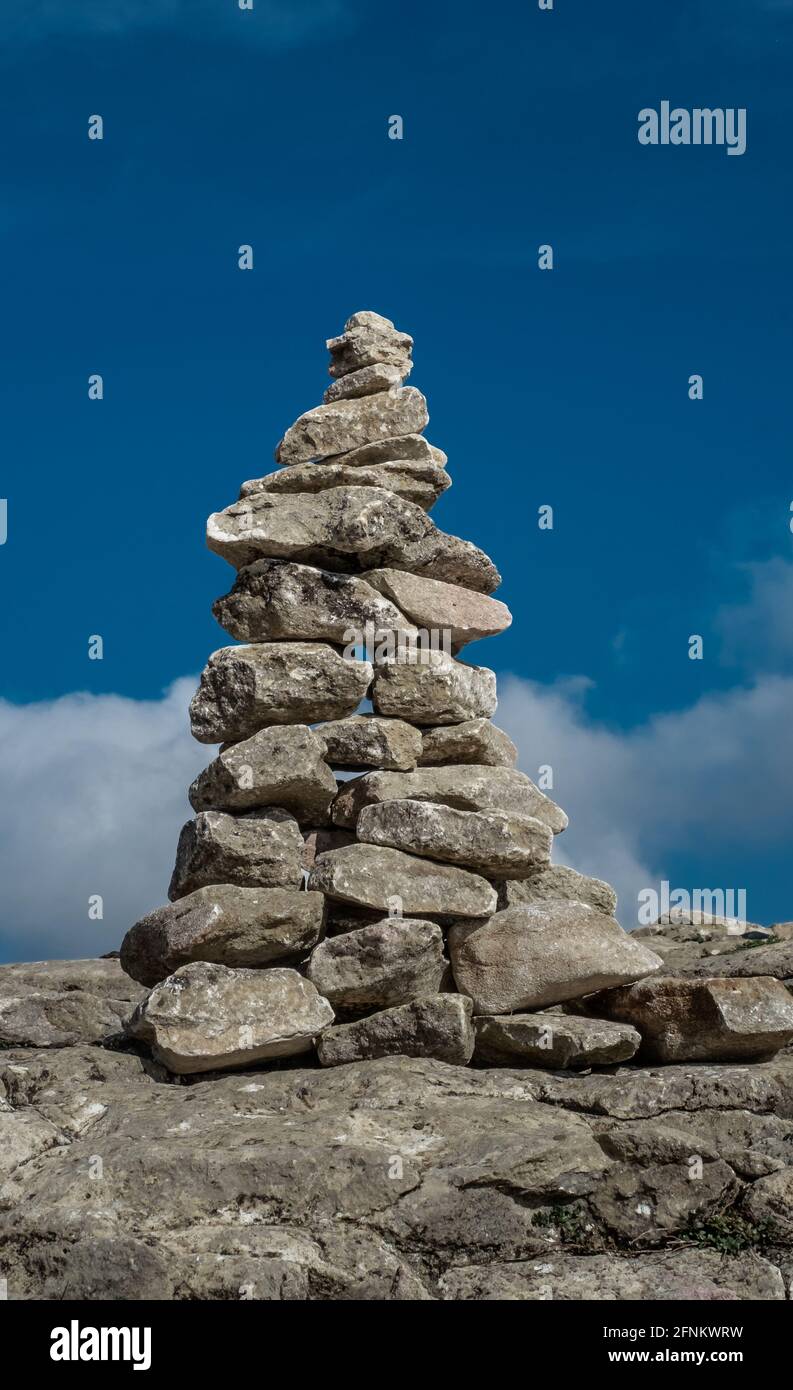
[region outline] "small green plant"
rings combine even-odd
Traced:
[[[731,951],[722,954],[732,954],[757,948],[762,946],[778,944],[780,939],[773,935],[740,943]]]
[[[561,1205],[539,1211],[534,1214],[532,1224],[538,1227],[556,1229],[563,1243],[582,1245],[590,1242],[591,1234],[586,1210],[573,1205]]]
[[[726,1211],[701,1219],[691,1216],[687,1234],[692,1242],[701,1248],[716,1250],[725,1255],[735,1255],[750,1250],[761,1250],[775,1242],[775,1232],[773,1224],[765,1220],[751,1223],[734,1211]]]

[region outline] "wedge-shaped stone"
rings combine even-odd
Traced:
[[[398,1054],[410,1057],[429,1057],[454,1065],[465,1066],[471,1059],[474,1043],[470,1001],[454,994],[440,994],[431,998],[418,1000],[350,1023],[340,1025],[323,1033],[316,1044],[321,1065],[329,1066]]]
[[[457,923],[450,929],[449,946],[454,977],[459,991],[473,998],[475,1014],[502,1014],[576,999],[608,986],[632,982],[661,968],[660,959],[624,932],[617,922],[580,903],[549,903],[542,907],[513,907],[497,913],[484,924]]]
[[[226,883],[247,887],[268,887],[299,888],[302,883],[303,837],[295,817],[281,808],[261,808],[241,816],[212,811],[202,812],[183,826],[178,843],[175,867],[168,894],[172,901],[208,885]]]
[[[738,977],[769,976],[786,982],[789,988],[793,987],[793,940],[788,939],[746,949],[742,946],[725,952],[718,956],[710,956],[695,966],[692,972],[698,975]]]
[[[548,902],[565,901],[579,901],[608,916],[614,916],[617,904],[617,894],[609,884],[603,881],[583,875],[568,867],[560,865],[549,865],[526,879],[505,882],[499,886],[499,908],[506,908],[523,904],[541,906]]]
[[[641,1041],[641,1035],[630,1025],[552,1013],[499,1015],[482,1015],[475,1019],[476,1042],[475,1053],[477,1060],[490,1066],[532,1066],[549,1070],[612,1065],[628,1060],[636,1053]]]
[[[450,644],[455,650],[474,640],[501,633],[511,625],[512,618],[507,606],[500,601],[461,586],[391,568],[367,571],[366,581],[389,599],[420,629],[448,631]]]
[[[370,624],[376,631],[401,631],[411,627],[399,610],[362,579],[291,562],[272,560],[261,560],[240,569],[230,593],[215,601],[212,611],[218,622],[235,638],[244,642],[303,641],[323,641],[347,645],[351,630],[365,631]]]
[[[416,648],[415,659],[408,659],[399,651],[376,663],[372,700],[375,710],[382,715],[410,720],[419,725],[455,724],[477,717],[489,717],[494,711],[497,703],[495,674],[489,669],[458,661],[443,651]]]
[[[488,719],[478,718],[455,725],[424,729],[422,754],[419,760],[419,766],[434,766],[472,764],[487,766],[513,767],[517,757],[517,749],[508,736]]]
[[[772,1056],[793,1039],[793,1001],[782,982],[769,977],[692,979],[664,976],[638,982],[629,988],[607,990],[586,1001],[586,1013],[633,1025],[642,1034],[641,1060],[662,1062],[748,1060]]]
[[[241,499],[259,492],[272,493],[315,493],[338,487],[375,487],[388,490],[426,510],[451,486],[451,479],[447,471],[433,460],[422,461],[405,459],[385,461],[381,463],[357,466],[334,460],[296,465],[244,483],[240,495]]]
[[[443,451],[430,444],[422,434],[407,434],[400,436],[388,438],[367,444],[325,460],[325,462],[353,467],[371,466],[394,461],[413,461],[431,463],[444,467],[447,462],[447,457]]]
[[[128,931],[121,946],[121,966],[134,979],[150,987],[190,962],[203,961],[231,966],[252,967],[300,959],[316,944],[322,932],[324,913],[323,895],[278,888],[246,888],[223,883],[200,889],[145,916]]]
[[[331,384],[324,393],[323,400],[326,405],[340,400],[360,398],[401,386],[405,373],[395,366],[386,363],[376,362],[348,373]]]
[[[220,809],[241,810],[270,806],[282,808],[293,814],[301,825],[318,826],[327,822],[331,803],[337,791],[336,781],[324,758],[325,746],[306,725],[268,727],[224,750],[195,780],[189,789],[189,799],[194,810]]]
[[[333,766],[348,768],[364,768],[369,767],[400,770],[414,769],[422,748],[421,732],[404,721],[365,714],[351,716],[346,719],[316,725],[313,733],[324,743],[326,760]]]
[[[373,673],[370,663],[344,658],[329,646],[321,643],[274,642],[221,649],[211,656],[190,707],[192,734],[199,742],[216,743],[246,739],[264,726],[298,722],[313,723],[325,719],[341,718],[353,712],[367,692]]]
[[[482,877],[447,865],[432,863],[397,850],[359,843],[317,856],[309,880],[309,888],[318,890],[339,901],[380,911],[391,911],[396,903],[400,914],[451,917],[486,917],[495,910],[496,892]]]
[[[519,820],[494,811],[481,812],[461,811],[447,806],[412,800],[394,800],[364,807],[359,814],[356,830],[359,840],[383,846],[388,846],[421,856],[461,865],[490,878],[527,875],[549,860],[553,836],[550,827],[535,818]]]
[[[337,825],[355,828],[359,812],[366,805],[394,800],[416,800],[451,806],[459,810],[480,811],[494,810],[518,818],[536,818],[549,825],[554,834],[563,831],[568,824],[566,814],[540,791],[526,775],[517,770],[498,767],[481,767],[467,765],[435,768],[421,768],[411,773],[385,772],[370,773],[349,782],[341,789],[333,806],[333,820]]]
[[[156,1060],[178,1075],[247,1067],[266,1059],[311,1052],[316,1037],[333,1021],[333,1009],[308,980],[292,969],[255,970],[226,968],[221,964],[194,963],[181,968],[155,988],[135,1012],[126,1027],[130,1035],[150,1045]]]
[[[377,923],[323,941],[313,951],[306,974],[335,1010],[347,1013],[386,1008],[438,993],[447,963],[444,957],[442,932],[438,925],[424,920],[399,918],[387,918]]]
[[[276,449],[275,460],[283,466],[333,456],[372,442],[399,435],[422,432],[429,419],[425,397],[413,387],[404,387],[358,398],[321,405],[305,413],[289,428]]]
[[[371,311],[363,311],[348,320],[343,334],[327,341],[327,346],[331,356],[330,373],[332,377],[341,378],[350,373],[356,373],[374,364],[388,364],[396,368],[401,378],[407,376],[411,369],[412,337],[395,329],[391,321]]]
[[[313,493],[286,493],[252,492],[223,511],[210,516],[207,525],[207,546],[239,568],[262,558],[284,559],[332,570],[364,572],[375,568],[392,567],[431,573],[434,577],[488,594],[500,584],[500,575],[486,554],[468,542],[440,531],[421,507],[382,488],[344,486]]]

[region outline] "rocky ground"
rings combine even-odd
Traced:
[[[793,1283],[793,1051],[766,1062],[602,1067],[596,1071],[454,1065],[399,1056],[324,1068],[301,1057],[259,1068],[184,1079],[172,1076],[121,1033],[121,1020],[145,992],[111,960],[0,967],[0,1265],[10,1299],[556,1299],[785,1300]],[[790,952],[786,941],[751,948],[719,938],[719,967],[767,973]],[[713,973],[712,940],[705,939],[688,968]],[[782,962],[775,975],[791,984]]]

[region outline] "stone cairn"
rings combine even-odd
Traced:
[[[466,643],[502,632],[512,622],[507,606],[490,596],[501,581],[493,562],[473,544],[439,530],[427,513],[450,484],[444,453],[425,439],[428,411],[422,393],[404,383],[411,370],[412,339],[375,312],[359,312],[329,344],[331,382],[321,405],[300,416],[276,448],[277,471],[244,484],[238,501],[208,519],[208,546],[238,569],[231,591],[213,605],[215,618],[237,643],[212,654],[191,706],[192,734],[220,751],[189,789],[195,816],[181,832],[167,904],[130,929],[120,952],[125,972],[151,990],[126,1025],[170,1071],[181,1074],[244,1066],[314,1052],[324,1067],[397,1053],[465,1064],[561,1067],[615,1064],[634,1056],[652,1061],[767,1057],[793,1037],[793,1000],[775,979],[682,979],[663,972],[663,960],[615,920],[616,896],[607,884],[550,863],[552,837],[566,828],[567,816],[515,766],[516,747],[491,721],[497,702],[494,672],[458,659]]]

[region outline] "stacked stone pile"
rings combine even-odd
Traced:
[[[552,841],[568,825],[564,812],[515,767],[516,748],[495,724],[495,673],[460,659],[466,643],[503,632],[512,621],[507,607],[492,596],[501,579],[492,560],[472,544],[437,528],[428,512],[449,485],[446,454],[426,440],[427,401],[408,379],[413,341],[376,313],[356,313],[329,344],[331,383],[322,402],[291,425],[275,452],[279,470],[243,485],[238,501],[208,519],[208,545],[238,570],[231,589],[212,610],[234,642],[211,655],[191,707],[192,734],[220,751],[189,789],[195,817],[182,829],[167,904],[129,930],[120,953],[125,972],[150,991],[127,1023],[131,1035],[152,1045],[156,1059],[178,1074],[232,1068],[313,1051],[325,1067],[402,1053],[461,1065],[605,1066],[640,1055],[661,1059],[769,1056],[793,1036],[793,1002],[778,977],[683,980],[663,975],[661,957],[618,925],[610,886],[550,863]]]

